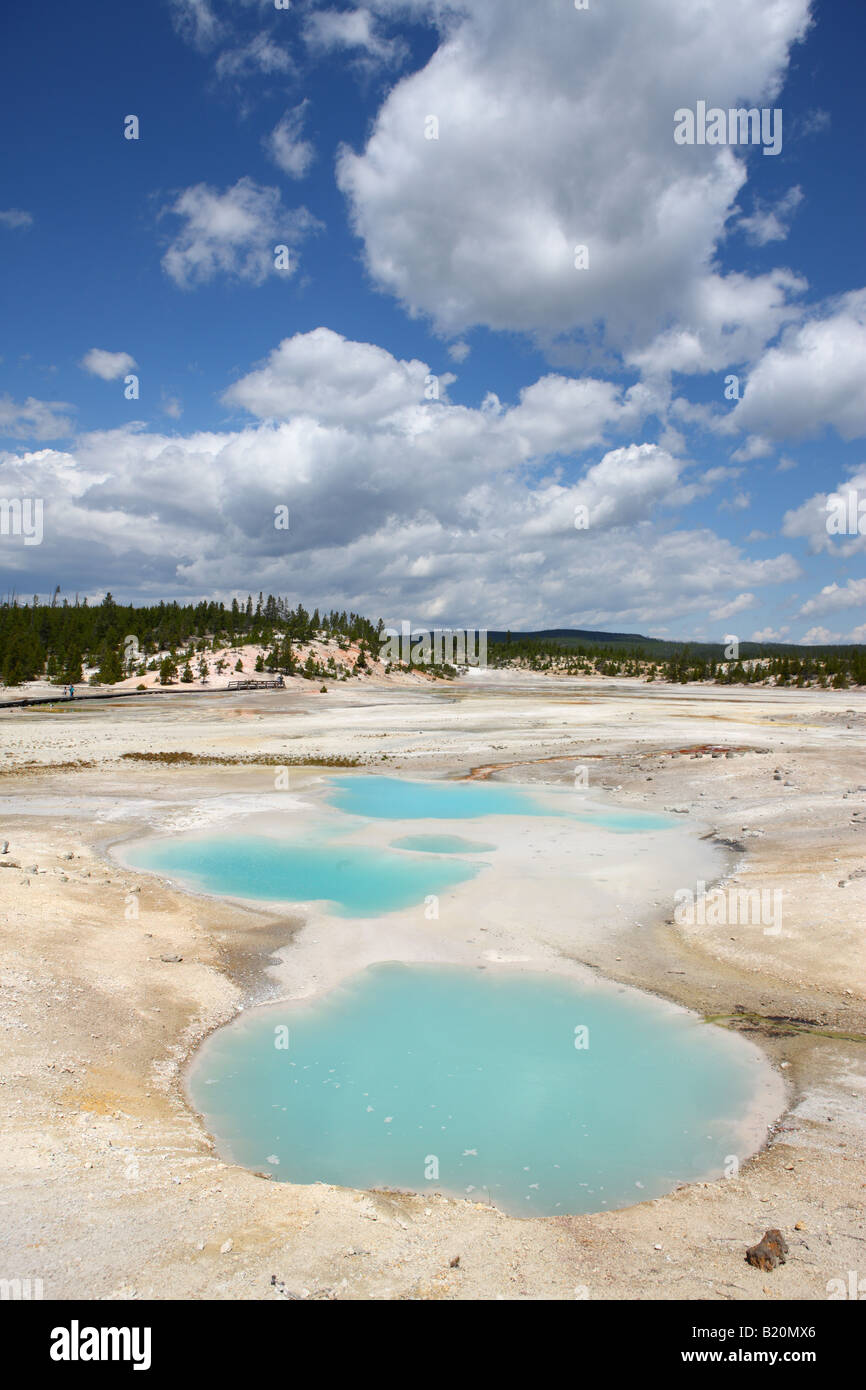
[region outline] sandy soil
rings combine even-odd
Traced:
[[[0,1278],[42,1278],[47,1298],[635,1299],[826,1299],[828,1280],[866,1274],[866,1118],[866,926],[865,695],[859,692],[733,691],[481,674],[453,685],[402,690],[382,686],[186,697],[0,712],[0,885],[3,1060],[0,1095]],[[314,937],[322,923],[184,893],[117,860],[118,844],[155,828],[191,828],[229,815],[266,814],[314,799],[322,768],[289,766],[288,790],[277,790],[275,765],[160,765],[121,758],[147,751],[188,751],[202,757],[358,758],[372,770],[423,775],[491,777],[572,788],[577,767],[587,768],[590,798],[684,817],[674,864],[655,846],[645,863],[626,863],[613,891],[597,882],[579,913],[569,907],[567,876],[553,874],[557,850],[542,838],[509,847],[525,861],[495,911],[447,914],[423,950],[478,963],[599,972],[721,1020],[761,1047],[786,1091],[786,1107],[762,1150],[729,1179],[681,1187],[665,1198],[598,1215],[516,1220],[486,1205],[446,1198],[277,1183],[221,1161],[182,1092],[183,1063],[202,1036],[255,1000],[328,987],[336,955]],[[784,908],[778,935],[751,924],[686,925],[674,919],[671,884],[690,885],[702,875],[729,875],[725,886],[782,890]],[[790,1245],[788,1264],[766,1275],[746,1265],[743,1253],[770,1225],[782,1228]],[[407,931],[377,942],[342,923],[341,970],[389,950],[405,956]],[[534,852],[541,856],[529,901],[517,889]]]

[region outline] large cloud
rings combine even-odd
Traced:
[[[358,422],[385,419],[397,410],[422,400],[429,369],[422,361],[397,361],[385,350],[370,343],[350,342],[331,330],[322,328],[284,340],[263,365],[229,388],[224,397],[228,404],[238,405],[262,419],[289,419],[301,413],[325,422]]]
[[[854,579],[849,578],[845,585],[840,585],[834,582],[824,587],[816,597],[807,601],[800,609],[801,616],[819,615],[851,607],[866,606],[866,578]]]
[[[786,331],[780,344],[766,352],[750,375],[744,396],[732,418],[738,427],[778,439],[798,439],[818,434],[825,425],[833,426],[844,439],[866,436],[866,288],[845,295],[825,312],[816,312],[806,323]]]
[[[132,597],[223,594],[261,588],[383,616],[480,625],[653,624],[718,608],[743,591],[792,579],[799,569],[788,554],[755,561],[707,528],[672,530],[672,512],[719,478],[689,479],[689,465],[653,443],[600,444],[602,437],[630,434],[640,413],[631,400],[603,383],[548,376],[528,388],[510,409],[489,398],[478,409],[427,398],[428,366],[321,329],[287,340],[257,369],[229,389],[230,401],[263,417],[238,429],[172,437],[137,426],[83,436],[68,454],[49,449],[0,457],[0,495],[45,498],[44,542],[26,552],[9,537],[3,551],[12,575],[27,573],[27,590],[43,592],[70,574],[84,593],[105,590],[130,596],[129,575],[139,576]],[[274,508],[285,504],[291,513],[288,532],[274,526]]]
[[[848,477],[838,484],[833,493],[819,492],[785,513],[781,532],[787,537],[807,540],[810,550],[846,557],[866,550],[866,535],[860,529],[861,516],[860,507],[866,504],[866,465],[852,471]]]
[[[607,0],[582,12],[569,0],[544,5],[543,17],[524,0],[455,0],[448,4],[413,0],[370,0],[366,9],[386,15],[436,16],[441,42],[426,67],[401,81],[385,100],[363,153],[343,149],[337,168],[373,278],[416,312],[428,313],[444,333],[456,333],[474,324],[552,334],[594,327],[602,318],[613,343],[644,340],[694,301],[694,286],[712,269],[714,250],[746,176],[746,164],[729,147],[679,146],[673,140],[674,111],[702,99],[715,106],[768,105],[778,93],[792,45],[808,27],[809,0],[729,0],[725,5],[669,0]],[[574,247],[589,247],[589,269],[575,269]],[[438,139],[424,138],[428,116],[438,118]]]
[[[682,299],[677,325],[663,331],[648,344],[627,354],[628,363],[651,377],[679,373],[686,374],[705,373],[753,360],[782,327],[801,317],[802,311],[795,299],[808,287],[804,279],[783,268],[760,276],[751,277],[735,272],[726,275],[710,274],[695,279]]]

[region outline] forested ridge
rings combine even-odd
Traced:
[[[50,602],[7,600],[0,605],[0,680],[5,687],[44,677],[58,684],[80,684],[88,667],[94,680],[108,685],[145,670],[164,669],[168,677],[176,678],[178,663],[190,663],[196,654],[255,644],[268,651],[256,669],[295,673],[294,648],[311,642],[317,634],[361,647],[358,665],[363,669],[366,654],[378,655],[384,626],[350,610],[308,611],[303,604],[269,594],[230,602],[205,601],[183,605],[173,601],[140,606],[117,603],[109,592],[99,604],[61,598],[58,590]],[[664,642],[621,634],[606,634],[607,640],[583,640],[581,634],[561,630],[555,636],[495,633],[487,645],[489,666],[519,668],[552,675],[628,677],[685,684],[696,681],[723,684],[845,688],[866,685],[866,647],[859,645],[800,647],[790,644],[743,643],[733,656],[721,644]],[[319,676],[321,670],[309,656],[303,674]]]
[[[516,666],[536,672],[577,676],[595,674],[610,677],[639,677],[651,683],[657,680],[683,684],[697,681],[744,685],[761,683],[802,688],[809,685],[837,688],[866,684],[866,646],[846,645],[815,647],[746,643],[728,657],[723,644],[656,643],[649,639],[645,648],[638,639],[626,646],[622,639],[615,644],[529,637],[506,632],[501,640],[488,644],[488,663],[496,667]]]
[[[292,670],[292,644],[304,644],[318,631],[377,651],[381,628],[359,614],[344,611],[310,612],[300,603],[293,609],[286,599],[260,593],[255,601],[250,594],[245,602],[234,599],[230,606],[214,601],[185,605],[161,602],[148,607],[117,604],[110,593],[98,605],[58,598],[49,603],[8,601],[0,605],[0,679],[5,686],[45,677],[60,684],[81,682],[85,665],[97,667],[100,681],[110,684],[146,667],[160,653],[191,655],[195,652],[255,643],[274,650],[274,668]]]

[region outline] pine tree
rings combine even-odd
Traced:
[[[169,655],[161,661],[159,669],[159,679],[161,685],[167,685],[177,678],[177,666],[173,658]]]

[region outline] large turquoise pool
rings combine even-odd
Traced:
[[[586,991],[558,977],[388,964],[371,967],[316,1002],[259,1008],[213,1035],[200,1051],[189,1076],[189,1094],[226,1156],[282,1180],[435,1191],[491,1202],[516,1216],[545,1215],[619,1207],[669,1192],[678,1182],[721,1173],[728,1156],[742,1151],[738,1121],[754,1096],[756,1063],[742,1043],[654,999],[609,987]]]

